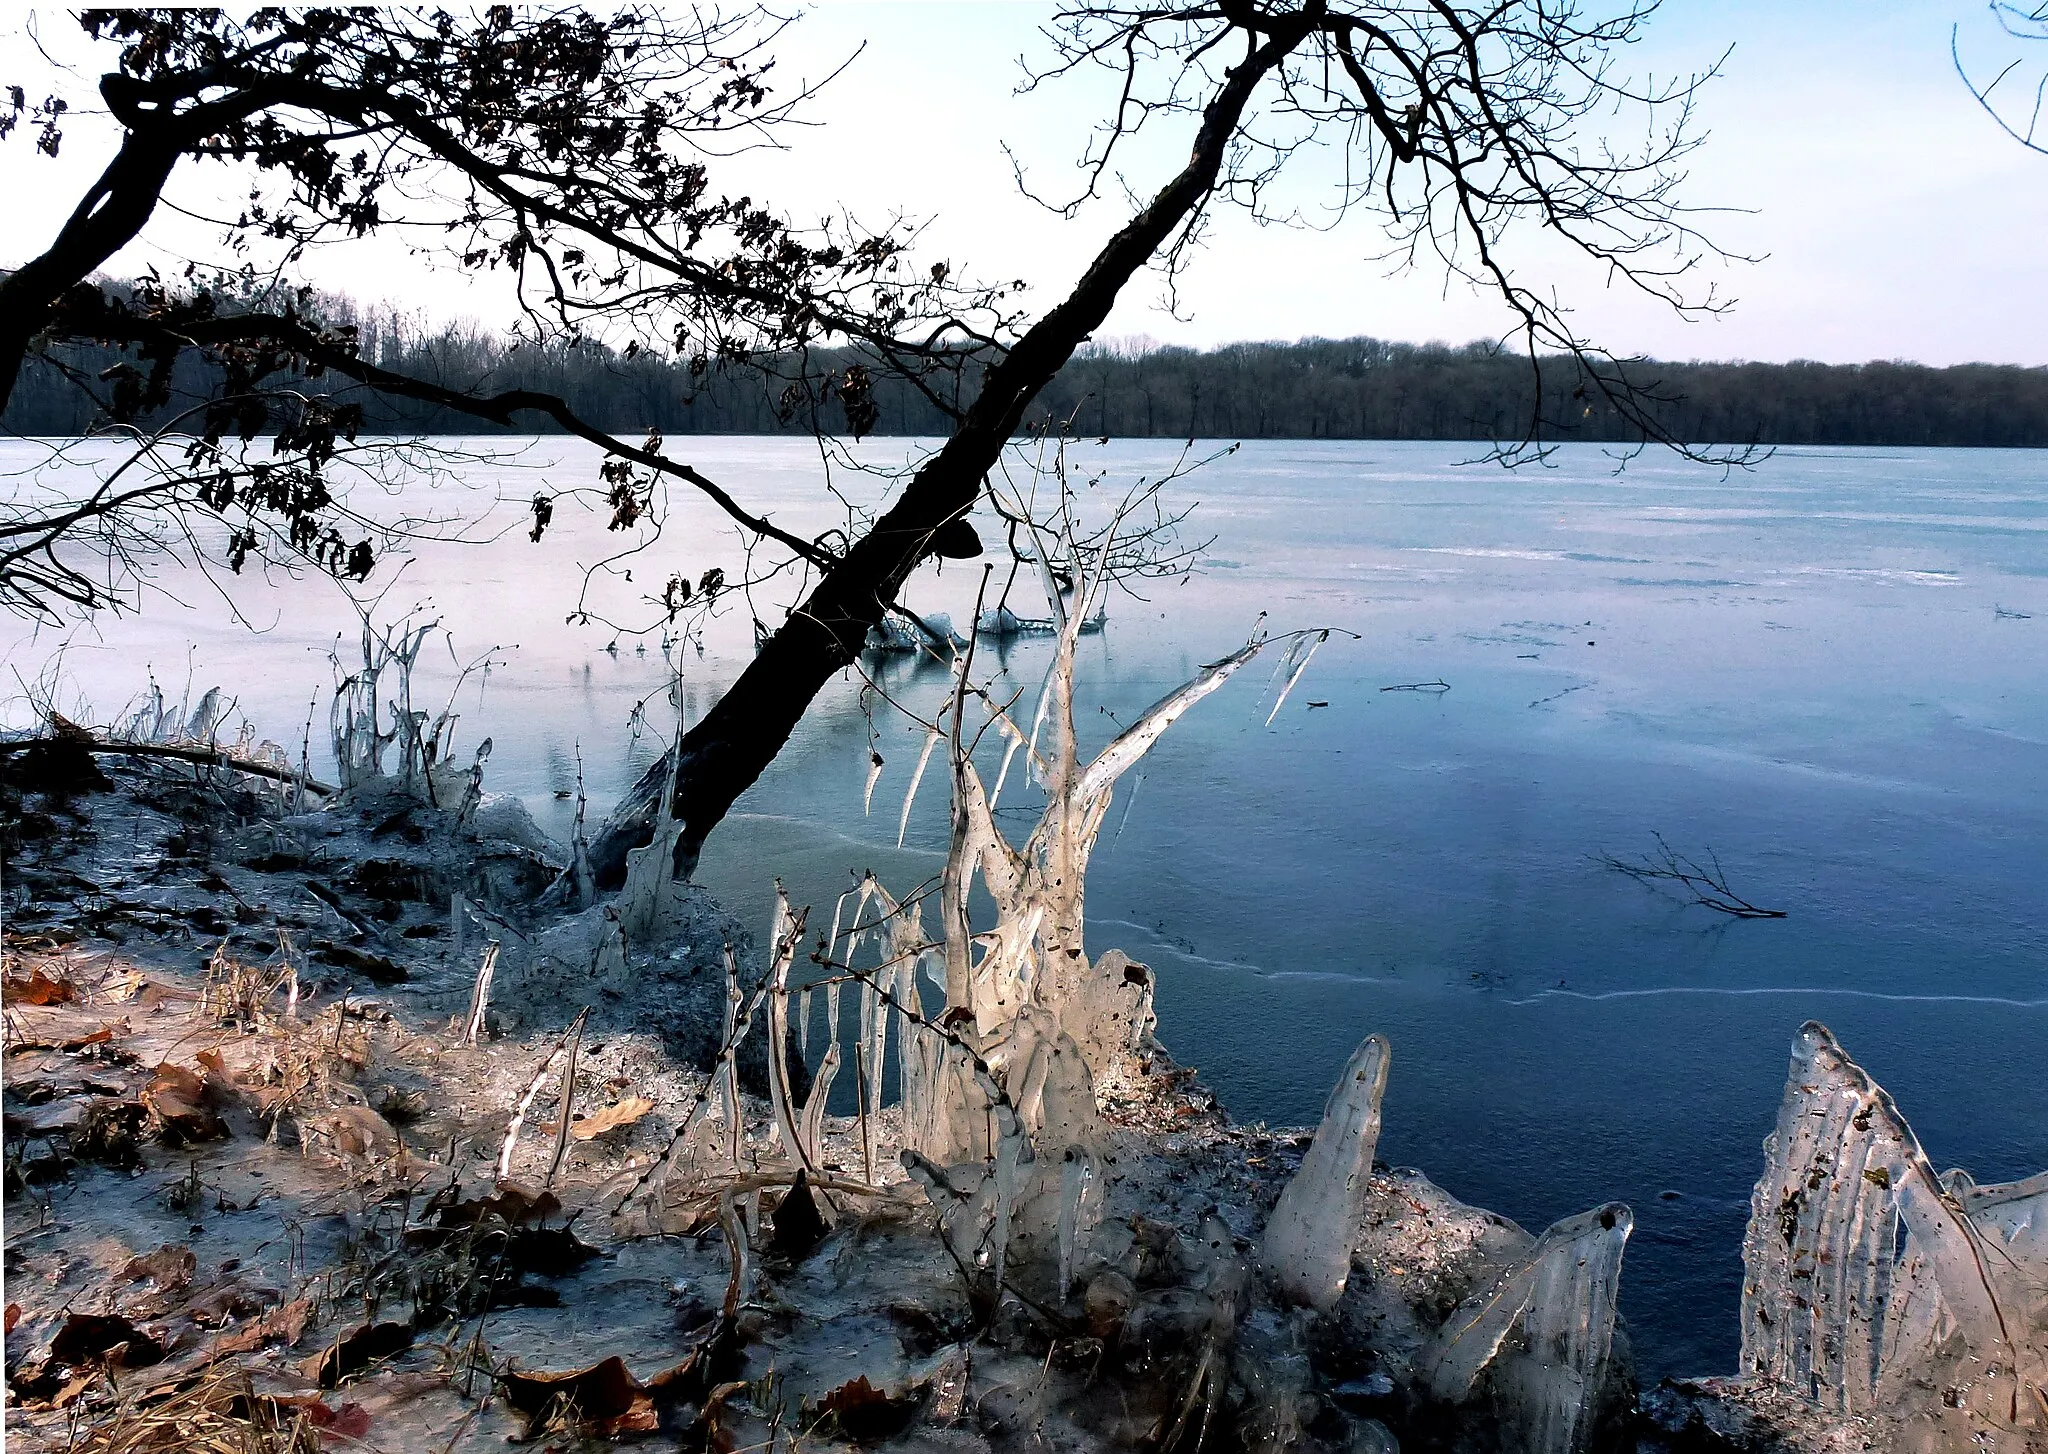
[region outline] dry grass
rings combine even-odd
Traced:
[[[66,1454],[318,1454],[322,1447],[319,1430],[307,1410],[255,1395],[246,1372],[216,1367],[167,1397],[152,1393],[125,1400],[78,1432],[65,1447]]]

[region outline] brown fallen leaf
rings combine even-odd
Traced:
[[[917,1410],[921,1401],[917,1396],[896,1397],[875,1386],[863,1375],[831,1391],[819,1404],[819,1413],[830,1417],[844,1435],[855,1442],[863,1443],[887,1438],[902,1430]]]
[[[273,1289],[232,1279],[193,1294],[184,1310],[200,1326],[210,1328],[225,1327],[231,1320],[255,1317],[276,1303],[279,1294]]]
[[[561,1210],[561,1201],[550,1191],[534,1192],[513,1181],[500,1182],[493,1196],[471,1200],[462,1199],[451,1192],[444,1192],[428,1204],[427,1210],[436,1213],[439,1227],[452,1229],[471,1226],[489,1217],[495,1217],[514,1227],[533,1221],[542,1221]]]
[[[311,1300],[295,1299],[254,1320],[224,1332],[208,1346],[210,1355],[221,1357],[251,1350],[274,1340],[288,1346],[296,1343],[303,1333],[312,1312]]]
[[[123,1316],[71,1313],[51,1342],[51,1362],[74,1368],[97,1365],[142,1368],[161,1361],[165,1347],[160,1340]]]
[[[571,1135],[580,1140],[589,1140],[613,1130],[633,1124],[654,1108],[654,1101],[637,1096],[629,1096],[582,1119],[573,1121],[570,1126]]]
[[[303,1114],[299,1120],[302,1144],[345,1162],[372,1164],[384,1161],[398,1154],[402,1144],[396,1130],[378,1113],[366,1106],[343,1104],[322,1112]]]
[[[20,1320],[22,1311],[19,1303],[8,1303],[5,1308],[4,1321],[4,1330],[0,1330],[0,1336],[11,1335]]]
[[[188,1142],[227,1136],[228,1128],[217,1113],[207,1105],[207,1082],[198,1072],[163,1061],[155,1068],[152,1079],[142,1092],[141,1099],[159,1136],[174,1148]]]
[[[529,1435],[557,1427],[568,1428],[592,1438],[616,1438],[626,1434],[652,1432],[659,1427],[659,1415],[652,1397],[616,1354],[584,1369],[558,1373],[533,1373],[509,1370],[499,1377],[508,1403],[529,1419]]]
[[[366,1322],[344,1332],[320,1352],[303,1361],[299,1366],[301,1372],[329,1388],[374,1362],[406,1350],[414,1342],[415,1330],[410,1323],[386,1322]]]
[[[196,1254],[189,1247],[166,1243],[154,1252],[133,1257],[122,1270],[121,1277],[128,1282],[153,1281],[162,1291],[174,1291],[186,1287],[191,1281],[197,1266]]]
[[[26,976],[12,976],[5,979],[0,995],[7,1001],[32,1005],[54,1005],[70,1003],[78,997],[78,987],[67,977],[53,977],[38,965]]]

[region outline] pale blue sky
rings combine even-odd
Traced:
[[[1555,285],[1585,331],[1617,350],[1675,357],[2048,361],[2048,158],[2017,147],[1979,109],[1950,64],[1950,27],[1962,24],[1964,47],[1992,64],[2012,54],[1981,6],[1964,0],[1884,3],[1669,0],[1622,68],[1661,75],[1698,69],[1734,45],[1724,76],[1706,89],[1700,111],[1710,135],[1683,195],[1696,206],[1741,209],[1708,222],[1716,241],[1762,261],[1718,268],[1711,278],[1737,305],[1726,317],[1691,323],[1616,289],[1531,239],[1513,253],[1528,281]],[[783,74],[816,76],[866,44],[813,110],[821,125],[795,137],[791,151],[727,171],[726,187],[770,198],[799,215],[847,203],[869,218],[895,210],[928,220],[927,246],[985,276],[1022,277],[1040,308],[1055,302],[1124,211],[1107,203],[1062,222],[1017,195],[1001,146],[1007,140],[1048,192],[1062,187],[1104,97],[1094,83],[1068,83],[1034,96],[1013,96],[1019,54],[1040,54],[1041,4],[837,0],[806,15],[783,48]],[[1258,227],[1226,210],[1183,285],[1181,320],[1159,312],[1156,283],[1135,283],[1106,331],[1204,345],[1235,339],[1357,335],[1463,341],[1504,327],[1496,305],[1426,268],[1389,278],[1368,218],[1320,233]],[[318,264],[320,282],[439,314],[492,318],[503,306],[494,285],[418,269],[394,247],[337,249]],[[15,262],[39,249],[94,147],[89,120],[76,120],[61,173],[16,139],[0,150],[0,193],[15,199],[0,227],[0,261]],[[1131,182],[1147,192],[1171,172],[1179,139],[1134,153]],[[34,52],[17,33],[4,39],[4,82],[32,69]],[[172,225],[161,234],[174,250],[206,251],[200,235]],[[71,22],[48,14],[45,34],[63,37]]]

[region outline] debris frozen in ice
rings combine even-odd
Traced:
[[[1297,1173],[1286,1187],[1266,1227],[1259,1260],[1283,1298],[1326,1312],[1341,1298],[1348,1278],[1380,1125],[1381,1108],[1391,1053],[1386,1039],[1372,1034],[1355,1050],[1328,1099],[1325,1114]]]
[[[2007,1188],[1974,1188],[1962,1172],[1940,1179],[1892,1100],[1816,1021],[1797,1034],[1777,1127],[1766,1143],[1766,1171],[1756,1186],[1744,1248],[1742,1368],[1836,1413],[1868,1413],[1919,1429],[1927,1440],[2021,1441],[2048,1418],[2040,1390],[2048,1356],[2039,1219],[2048,1203],[2048,1186],[2026,1181]]]

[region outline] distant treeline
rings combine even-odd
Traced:
[[[1539,385],[1525,358],[1490,345],[1413,345],[1358,339],[1232,344],[1215,349],[1099,347],[1073,360],[1040,398],[1029,424],[1071,420],[1075,432],[1089,436],[1227,439],[1274,438],[1498,440],[1522,436],[1539,386],[1547,434],[1563,439],[1634,443],[1639,432],[1564,360],[1546,363]],[[2048,368],[1973,364],[1942,368],[1890,361],[1856,365],[1644,362],[1627,366],[1628,379],[1655,394],[1654,415],[1673,436],[1700,443],[2048,447]],[[357,326],[363,356],[394,370],[472,389],[532,388],[560,395],[581,415],[612,432],[772,434],[807,430],[811,414],[786,393],[789,370],[712,372],[696,378],[682,364],[645,352],[517,346],[471,329],[420,330],[381,310],[358,313],[343,302],[339,319]],[[91,399],[47,361],[31,359],[0,425],[9,434],[59,435],[85,432],[96,418]],[[873,393],[880,435],[944,435],[946,417],[910,385],[877,369]],[[455,412],[365,397],[366,427],[375,432],[478,434],[486,430]],[[64,361],[80,375],[92,378],[119,359],[83,351]],[[852,355],[813,354],[806,365],[814,378],[857,361]],[[830,428],[844,426],[839,407],[828,402],[819,416]],[[342,393],[346,382],[329,378],[307,387]],[[196,396],[206,381],[195,377],[181,382]]]

